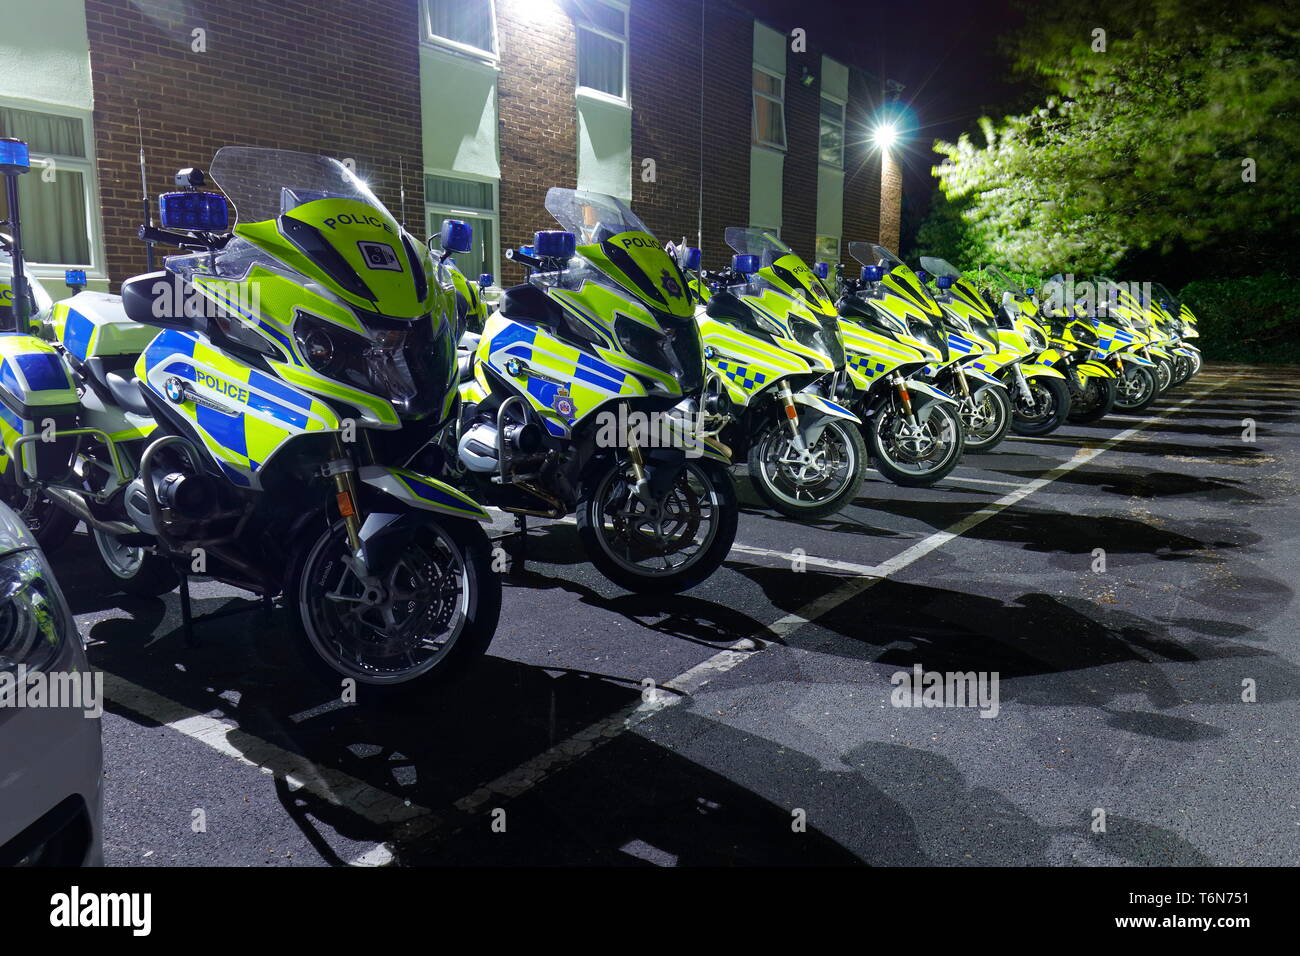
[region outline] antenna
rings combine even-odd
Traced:
[[[406,225],[405,203],[406,199],[404,168],[404,164],[402,159],[399,155],[399,192],[400,214],[400,223],[404,229]]]
[[[147,187],[147,174],[146,159],[143,144],[142,118],[141,111],[137,108],[137,120],[139,151],[139,167],[140,171],[142,207],[145,227],[152,227],[150,198]],[[153,242],[146,240],[147,272],[153,272],[155,267]]]

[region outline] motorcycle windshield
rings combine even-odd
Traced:
[[[394,219],[364,182],[338,160],[319,155],[287,150],[250,147],[223,147],[215,154],[209,170],[211,178],[235,208],[238,223],[247,224],[269,220],[310,201],[329,198],[354,200],[372,207],[386,219]]]
[[[775,234],[762,228],[733,226],[725,228],[724,239],[737,254],[757,256],[760,261],[760,271],[754,275],[753,283],[758,289],[771,288],[791,298],[800,299],[815,312],[828,316],[835,315],[835,307],[823,284],[801,258]]]
[[[942,310],[924,288],[915,273],[887,248],[875,243],[851,242],[849,246],[850,255],[861,264],[879,266],[886,272],[881,284],[889,291],[905,300],[913,308],[907,318],[909,328],[912,335],[927,342],[940,351],[946,362],[947,358],[947,333],[941,326]]]
[[[944,259],[926,256],[922,256],[919,261],[922,269],[934,276],[950,276],[954,278],[959,278],[961,274],[959,270]]]
[[[694,318],[694,305],[685,276],[675,259],[669,255],[648,228],[621,199],[605,194],[552,186],[547,192],[545,208],[565,230],[574,234],[579,254],[594,268],[626,292],[639,298],[664,324],[677,327]]]
[[[214,255],[172,257],[167,269],[192,280],[206,270],[223,279],[257,282],[253,270],[258,267],[302,288],[304,302],[319,297],[349,308],[355,323],[304,315],[276,300],[278,315],[273,318],[288,335],[271,336],[282,350],[292,340],[310,367],[323,376],[388,399],[403,418],[420,419],[446,410],[455,378],[454,345],[451,341],[455,300],[449,284],[435,280],[428,250],[412,240],[367,185],[339,161],[323,156],[287,150],[224,146],[214,155],[209,174],[236,210],[235,237]],[[218,323],[232,336],[239,323]]]

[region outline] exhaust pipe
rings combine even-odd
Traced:
[[[115,536],[134,535],[140,534],[139,529],[120,521],[103,519],[94,516],[82,498],[74,492],[48,485],[44,490],[45,494],[81,520],[89,527]]]

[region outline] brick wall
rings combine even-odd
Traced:
[[[94,120],[108,269],[113,285],[145,269],[144,247],[135,237],[141,220],[137,119],[140,110],[148,164],[148,189],[151,196],[170,188],[177,168],[196,165],[206,169],[216,149],[228,144],[305,150],[355,160],[359,172],[397,216],[399,156],[405,168],[407,223],[422,232],[423,207],[418,46],[419,29],[418,0],[366,0],[364,18],[352,0],[192,0],[187,4],[150,4],[153,10],[189,9],[187,14],[145,16],[137,6],[117,0],[85,0],[95,101]],[[192,30],[206,30],[206,52],[193,52]]]
[[[577,84],[575,32],[571,18],[541,13],[535,0],[497,0],[496,11],[502,70],[498,78],[501,240],[503,248],[529,244],[536,230],[559,228],[543,206],[546,190],[552,186],[575,187],[577,179],[577,123],[574,93]],[[503,259],[501,284],[508,285],[523,281],[524,269]]]

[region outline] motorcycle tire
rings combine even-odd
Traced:
[[[1029,437],[1037,437],[1049,434],[1066,422],[1071,406],[1071,397],[1069,388],[1063,379],[1046,376],[1035,376],[1028,379],[1031,389],[1040,389],[1045,393],[1042,399],[1049,403],[1043,414],[1030,417],[1013,410],[1011,430],[1018,435]]]
[[[773,443],[783,440],[788,448],[788,429],[780,423],[766,430],[751,446],[748,456],[749,479],[758,494],[770,507],[785,516],[800,519],[818,519],[834,514],[856,497],[864,479],[868,456],[865,441],[858,426],[847,420],[833,419],[826,423],[819,444],[830,434],[840,445],[846,464],[846,473],[841,483],[830,495],[817,498],[799,499],[797,486],[792,490],[778,486],[770,472]]]

